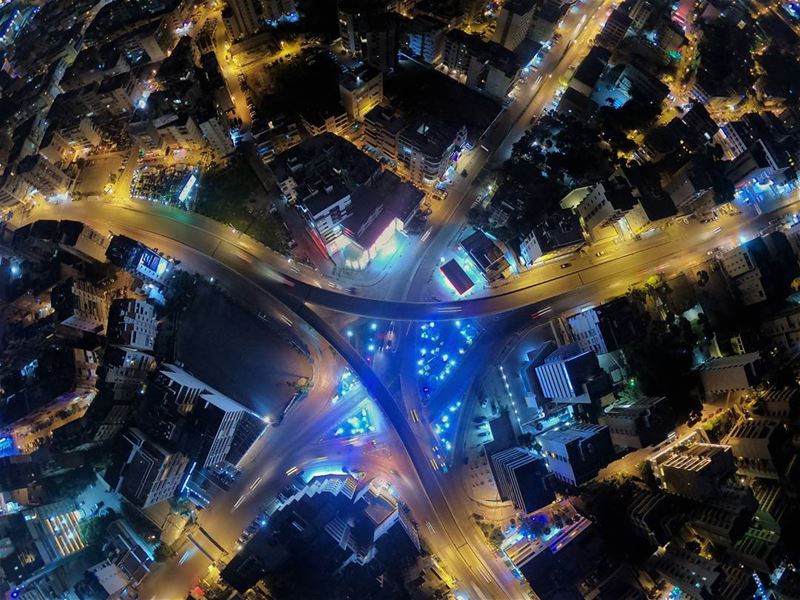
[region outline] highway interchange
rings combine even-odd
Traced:
[[[213,279],[244,304],[277,320],[291,313],[296,332],[310,349],[315,366],[314,384],[308,396],[292,410],[279,427],[271,427],[243,461],[243,472],[237,483],[200,514],[199,522],[225,549],[234,550],[236,537],[262,506],[287,483],[286,471],[331,462],[388,479],[411,509],[427,547],[440,556],[447,570],[458,579],[457,589],[471,598],[522,598],[527,592],[494,554],[469,516],[474,509],[465,501],[459,477],[470,405],[463,407],[450,473],[431,468],[430,431],[424,422],[414,425],[407,416],[412,408],[424,416],[417,386],[399,374],[406,368],[408,327],[399,327],[398,351],[382,358],[381,373],[395,375],[382,378],[346,340],[335,325],[345,317],[328,314],[326,308],[347,315],[405,321],[468,318],[492,319],[490,330],[471,351],[473,364],[490,365],[508,334],[542,308],[549,307],[556,314],[597,303],[625,292],[629,285],[654,272],[676,273],[706,260],[709,252],[756,236],[774,215],[728,215],[713,223],[679,223],[599,257],[578,255],[565,270],[558,264],[544,265],[465,301],[429,302],[426,287],[443,254],[457,242],[466,214],[479,192],[473,182],[484,167],[502,162],[530,122],[551,104],[563,75],[588,50],[611,2],[589,0],[565,17],[564,30],[570,32],[548,53],[538,72],[522,85],[513,104],[504,112],[484,147],[476,146],[458,166],[469,174],[455,179],[447,200],[434,213],[425,243],[412,243],[408,260],[414,267],[375,289],[347,293],[348,285],[276,254],[230,228],[196,215],[157,205],[130,202],[106,203],[77,203],[38,207],[24,219],[73,219],[116,234],[126,234],[181,260],[182,267]],[[142,585],[141,598],[180,598],[204,575],[211,561],[185,539],[177,557],[158,568]],[[332,429],[367,393],[382,410],[380,444],[370,449],[326,438]],[[364,389],[334,405],[330,402],[346,366],[358,376]],[[477,374],[462,367],[458,390],[464,394]]]

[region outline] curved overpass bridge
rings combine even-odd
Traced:
[[[738,245],[740,236],[753,237],[774,213],[788,211],[790,206],[752,218],[730,219],[724,223],[725,229],[696,223],[648,242],[638,242],[626,253],[622,251],[586,265],[582,269],[562,272],[554,265],[541,267],[541,281],[523,285],[522,280],[490,291],[491,295],[444,302],[420,302],[373,298],[366,295],[347,293],[341,284],[324,276],[314,269],[292,261],[226,226],[201,216],[157,205],[112,205],[97,203],[76,203],[65,205],[40,207],[28,221],[44,219],[81,221],[99,230],[128,235],[167,254],[181,256],[188,250],[210,258],[275,294],[289,294],[303,303],[368,318],[402,320],[446,320],[495,315],[539,304],[552,305],[553,310],[576,308],[587,301],[596,302],[624,293],[629,285],[656,271],[678,271],[707,259],[707,252],[722,244]],[[24,225],[26,218],[19,218],[13,225]]]
[[[485,558],[480,556],[467,540],[463,530],[430,463],[425,448],[420,442],[399,405],[365,360],[333,326],[313,310],[310,303],[348,312],[363,311],[371,316],[383,318],[435,318],[431,312],[437,305],[427,303],[396,303],[349,296],[341,292],[329,291],[296,279],[291,279],[275,271],[263,262],[255,260],[250,261],[239,258],[242,249],[219,240],[214,250],[209,253],[160,234],[124,229],[115,225],[112,229],[117,233],[129,234],[144,243],[179,258],[186,267],[219,280],[226,285],[250,285],[273,297],[304,321],[332,346],[358,376],[370,395],[378,404],[402,443],[420,481],[418,500],[430,506],[435,517],[437,530],[446,537],[449,546],[459,557],[461,575],[468,579],[468,584],[480,590],[480,598],[514,598],[517,590],[516,583],[508,572],[498,572],[487,568]],[[85,220],[98,228],[102,225],[92,218]]]
[[[36,210],[33,217],[16,225],[43,219],[80,221],[98,230],[127,235],[167,254],[179,256],[183,248],[208,256],[242,275],[254,280],[271,293],[288,293],[305,303],[344,313],[371,318],[402,320],[446,320],[497,314],[516,309],[582,285],[578,274],[568,274],[540,284],[481,297],[445,302],[417,302],[379,299],[346,292],[341,285],[310,268],[289,260],[223,225],[200,216],[160,206],[115,205],[88,203],[76,203],[53,207],[45,206]]]

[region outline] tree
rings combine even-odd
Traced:
[[[182,270],[176,270],[173,275],[170,281],[168,294],[165,305],[164,311],[167,316],[174,316],[181,312],[190,302],[194,294],[197,281],[197,276],[186,271]]]
[[[154,552],[154,557],[157,562],[165,562],[171,558],[175,554],[172,550],[168,545],[163,543],[159,543]]]
[[[668,396],[677,415],[685,417],[692,410],[697,409],[697,402],[692,399],[690,392],[694,384],[692,373],[694,345],[697,341],[696,336],[687,320],[682,318],[669,320],[649,319],[643,317],[638,324],[638,328],[643,334],[625,347],[625,354],[631,371],[636,377],[642,392],[649,396]]]
[[[89,465],[84,466],[43,480],[42,485],[51,497],[55,500],[73,498],[80,494],[83,490],[91,484],[97,481],[96,475],[94,469]]]
[[[472,226],[479,229],[485,229],[488,225],[488,217],[485,211],[479,205],[473,205],[468,212],[468,223]]]
[[[107,529],[111,522],[120,517],[114,510],[109,510],[101,515],[91,519],[84,519],[79,522],[79,528],[80,536],[86,546],[91,546],[100,543],[105,536]]]
[[[534,436],[530,433],[522,433],[518,438],[518,442],[521,446],[530,448],[534,445],[535,440]]]

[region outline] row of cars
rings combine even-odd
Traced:
[[[266,514],[262,512],[258,514],[254,520],[245,528],[237,540],[238,547],[244,546],[259,530],[267,525],[268,519]]]

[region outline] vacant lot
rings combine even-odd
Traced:
[[[266,209],[268,204],[266,194],[256,176],[243,159],[235,158],[229,165],[209,171],[203,175],[198,192],[196,211],[221,223],[230,225],[275,250],[280,252],[286,250],[286,240],[281,226]]]

